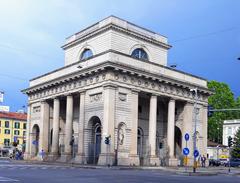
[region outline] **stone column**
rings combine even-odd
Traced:
[[[72,148],[70,144],[71,138],[72,140],[73,120],[73,97],[72,95],[68,95],[67,97],[66,110],[66,117],[65,134],[65,144],[64,153],[63,157],[61,157],[63,161],[69,161],[72,157],[71,151],[72,153]]]
[[[27,124],[26,139],[26,147],[24,155],[24,159],[26,159],[26,160],[31,158],[31,153],[30,149],[31,149],[30,147],[32,143],[31,142],[30,138],[31,128],[30,129],[31,125],[31,104],[28,104],[27,113],[27,122],[26,126]]]
[[[79,125],[78,130],[79,128],[78,137],[78,153],[76,157],[75,158],[75,162],[82,164],[83,164],[87,161],[85,161],[84,146],[84,129],[85,113],[85,91],[81,92],[80,93],[80,100],[79,105],[80,103],[79,110]]]
[[[103,121],[102,126],[102,134],[101,149],[101,153],[99,157],[98,164],[101,165],[113,164],[114,162],[115,155],[114,148],[114,137],[115,115],[115,100],[116,90],[115,86],[109,85],[107,85],[105,86],[104,87],[103,95],[104,107]],[[109,145],[105,144],[105,137],[108,137],[106,136],[110,136],[110,143]]]
[[[193,117],[194,107],[193,103],[187,101],[184,107],[183,116],[183,121],[182,134],[183,138],[182,143],[182,148],[186,147],[186,141],[184,139],[185,134],[188,133],[190,137],[189,142],[188,140],[187,145],[190,151],[189,156],[188,154],[189,160],[189,165],[192,165],[193,161]]]
[[[156,157],[156,136],[157,118],[157,97],[156,95],[152,95],[150,98],[149,121],[149,140],[148,138],[150,151],[149,158],[149,164],[151,165],[155,165],[155,166],[160,164],[159,160],[160,159]]]
[[[44,158],[45,159],[46,159],[49,152],[48,145],[49,147],[49,105],[46,101],[42,101],[41,104],[40,125],[40,129],[39,146],[39,152],[41,152],[43,151],[45,155]],[[39,157],[42,161],[42,157],[40,156]]]
[[[54,98],[53,105],[53,129],[52,146],[52,150],[51,155],[53,159],[53,160],[57,158],[55,157],[58,157],[59,147],[59,127],[60,123],[59,125],[60,111],[60,102],[59,98]]]
[[[136,166],[140,165],[139,157],[137,153],[137,147],[138,129],[138,95],[139,91],[133,90],[132,89],[131,96],[131,130],[131,142],[130,149],[129,160],[130,160],[129,164],[132,165],[136,165]]]
[[[175,139],[175,101],[174,99],[170,99],[169,101],[168,108],[168,121],[167,138],[168,145],[169,159],[169,166],[177,166],[177,160],[174,155],[175,145],[174,143]]]

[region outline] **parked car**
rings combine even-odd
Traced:
[[[240,159],[238,158],[233,158],[231,159],[230,160],[230,166],[233,167],[240,167]],[[226,168],[228,165],[229,167],[229,162],[225,163]]]
[[[223,165],[224,166],[227,162],[228,164],[228,159],[226,158],[220,158],[219,160],[222,166]]]
[[[210,159],[209,162],[209,166],[220,166],[221,164],[220,160]]]

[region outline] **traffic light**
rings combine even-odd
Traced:
[[[233,144],[233,140],[231,136],[229,136],[228,139],[228,147],[231,147]]]
[[[110,143],[110,136],[106,136],[108,137],[105,137],[105,144],[109,145]]]
[[[208,106],[208,117],[211,117],[212,116],[214,112],[212,111],[214,110],[213,106],[209,105]]]

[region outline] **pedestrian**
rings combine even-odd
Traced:
[[[201,158],[202,167],[205,167],[206,165],[206,157],[203,155]]]

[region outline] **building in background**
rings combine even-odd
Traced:
[[[7,112],[0,112],[0,145],[1,147],[5,146],[9,146],[13,144],[14,141],[20,145],[25,144],[26,140],[26,132],[27,118],[27,114],[25,113]]]
[[[171,47],[166,37],[116,17],[111,16],[67,38],[63,48],[65,52],[65,66],[56,70],[30,80],[30,87],[22,91],[28,95],[28,128],[25,158],[43,160],[38,151],[44,152],[44,160],[70,162],[104,165],[108,164],[127,165],[162,165],[177,166],[183,158],[182,151],[185,146],[184,135],[189,132],[190,138],[188,145],[190,150],[189,159],[193,160],[193,145],[194,125],[196,121],[197,148],[202,156],[207,154],[207,115],[208,97],[211,93],[207,87],[207,80],[166,66],[168,51]],[[197,102],[196,108],[194,111],[194,101],[197,97]],[[197,88],[197,96],[191,90]],[[192,114],[197,115],[194,119]]]
[[[240,127],[240,119],[236,119],[234,120],[225,120],[223,123],[223,145],[228,146],[228,138],[230,135],[233,139],[237,131]]]
[[[229,156],[229,151],[227,146],[225,145],[220,144],[213,142],[212,142],[208,140],[207,154],[209,159],[219,160],[219,159],[223,160],[222,159],[228,160],[227,159]]]

